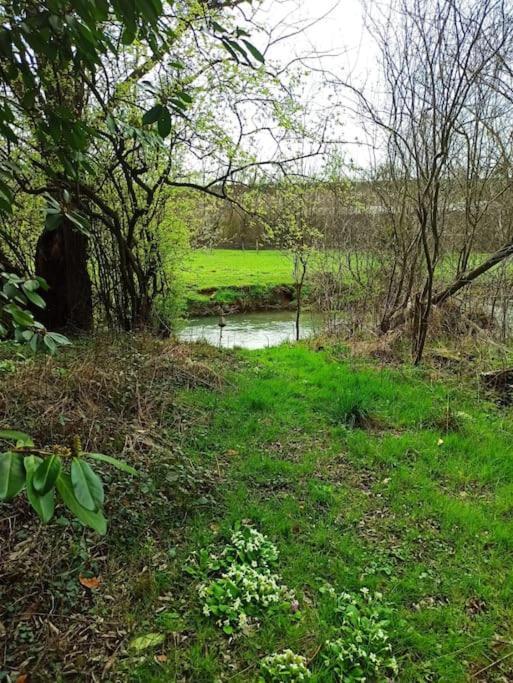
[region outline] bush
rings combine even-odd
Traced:
[[[80,522],[101,534],[106,534],[107,524],[103,512],[104,493],[101,479],[86,460],[105,462],[127,473],[135,474],[135,470],[125,463],[112,457],[96,453],[82,453],[78,438],[71,449],[57,446],[50,450],[37,449],[31,437],[21,432],[12,430],[1,430],[0,439],[11,444],[7,451],[0,453],[0,502],[12,499],[25,489],[29,503],[43,523],[48,523],[54,516],[56,494]]]

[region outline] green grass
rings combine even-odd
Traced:
[[[278,250],[270,250],[200,249],[192,251],[189,256],[184,274],[184,278],[187,285],[191,290],[214,289],[226,287],[240,287],[253,285],[270,286],[282,284],[292,284],[293,280],[292,260],[283,252]],[[455,275],[457,262],[456,257],[447,256],[439,266],[438,275],[442,281],[452,280]],[[473,255],[471,267],[486,259],[486,254],[477,253]],[[484,282],[494,277],[497,272],[493,270],[484,276]],[[345,271],[344,275],[349,283],[351,279],[350,273]],[[311,262],[315,268],[315,259]]]
[[[185,279],[188,286],[197,290],[212,288],[257,285],[275,285],[292,283],[292,263],[283,252],[271,250],[249,251],[222,249],[205,250],[194,250],[188,260],[187,269],[185,273]]]
[[[132,680],[254,681],[258,675],[258,662],[263,656],[288,647],[310,659],[315,681],[332,681],[321,669],[318,652],[333,626],[333,605],[319,589],[327,581],[338,591],[357,591],[363,586],[381,590],[396,611],[397,619],[391,626],[393,647],[400,664],[399,681],[467,681],[477,671],[512,651],[513,603],[513,431],[510,413],[477,398],[473,390],[433,381],[415,369],[388,370],[295,345],[254,352],[226,354],[231,387],[218,392],[202,389],[182,392],[177,399],[183,413],[196,416],[181,445],[190,459],[220,473],[216,504],[187,518],[184,546],[179,547],[167,580],[175,596],[169,608],[179,613],[186,635],[178,647],[170,641],[166,664],[156,665],[150,656],[132,669]],[[277,616],[265,620],[259,630],[230,642],[202,612],[195,579],[183,574],[188,554],[223,540],[235,523],[249,519],[278,545],[281,554],[280,571],[287,585],[296,591],[301,605],[301,619]],[[512,680],[513,670],[507,659],[490,670]],[[492,645],[494,634],[499,634],[504,643]],[[149,622],[146,630],[158,629],[158,624]]]
[[[5,575],[17,579],[5,582],[0,620],[7,627],[5,670],[11,674],[24,661],[30,674],[33,662],[53,680],[62,681],[64,670],[94,671],[98,679],[108,665],[108,680],[132,681],[257,682],[261,658],[288,647],[307,658],[316,683],[333,682],[321,665],[324,641],[336,637],[336,603],[323,588],[328,582],[336,593],[357,593],[362,587],[381,591],[395,614],[388,627],[401,682],[441,681],[449,683],[475,680],[478,671],[492,665],[478,680],[513,680],[513,408],[501,408],[482,397],[473,381],[435,369],[391,368],[352,358],[343,347],[316,348],[301,344],[252,352],[224,351],[201,345],[186,347],[142,337],[126,336],[117,340],[81,341],[52,360],[5,355],[2,382],[16,390],[16,401],[4,404],[11,421],[35,435],[38,443],[64,443],[63,438],[95,425],[94,450],[123,455],[140,470],[137,480],[113,472],[104,472],[109,532],[104,540],[72,523],[62,508],[51,526],[43,528],[22,501],[2,503]],[[191,557],[225,544],[235,524],[249,520],[280,549],[278,573],[300,602],[299,618],[288,612],[267,615],[253,633],[230,640],[202,610],[198,572],[191,572]],[[154,648],[135,652],[129,643],[150,633],[163,640]],[[88,593],[79,583],[80,574],[101,577],[100,589]],[[86,623],[94,626],[94,638],[76,640]],[[47,619],[59,630],[59,649],[54,646],[55,631],[45,626]]]

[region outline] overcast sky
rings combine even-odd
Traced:
[[[280,43],[272,51],[271,56],[286,63],[296,56],[302,56],[312,52],[325,54],[322,60],[323,68],[346,78],[350,75],[352,81],[361,84],[365,81],[376,77],[377,53],[372,39],[366,32],[363,19],[363,0],[264,0],[259,16],[263,24],[277,27],[277,33],[285,35],[296,27],[305,28],[299,34]],[[339,134],[346,140],[363,140],[365,137],[357,121],[348,111],[343,110],[343,127]],[[323,75],[315,72],[316,60],[309,60],[313,68],[308,80],[307,98],[320,93],[325,98],[326,94],[322,86]],[[360,145],[350,144],[344,147],[347,155],[360,165],[366,166],[369,159],[369,148]]]

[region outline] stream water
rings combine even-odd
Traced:
[[[205,341],[211,344],[228,348],[239,347],[249,349],[257,349],[277,345],[286,341],[293,341],[295,337],[295,315],[293,311],[268,311],[230,315],[225,318],[226,326],[221,330],[218,316],[193,318],[188,319],[179,336],[183,341]],[[320,329],[320,318],[318,314],[307,312],[302,315],[300,329],[301,338],[307,338]]]

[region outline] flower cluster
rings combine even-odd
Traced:
[[[278,560],[278,550],[266,537],[256,530],[246,526],[234,532],[231,537],[231,543],[226,546],[220,554],[211,556],[207,569],[211,575],[208,581],[200,585],[199,594],[203,602],[203,614],[216,618],[216,622],[228,635],[238,631],[247,632],[251,626],[257,622],[265,612],[275,609],[291,611],[295,596],[282,584],[279,576],[271,570]]]
[[[231,546],[226,547],[225,552],[228,557],[234,554],[238,561],[249,564],[254,568],[259,567],[269,569],[277,563],[279,554],[275,545],[261,533],[252,527],[244,526],[239,530],[234,532],[231,537]]]
[[[280,653],[276,653],[264,658],[261,663],[261,681],[272,683],[280,683],[283,681],[296,683],[310,679],[311,674],[307,667],[306,659],[302,656],[296,654],[289,649]]]
[[[370,680],[382,680],[386,678],[385,671],[390,675],[397,673],[397,663],[391,652],[388,630],[391,611],[382,601],[382,595],[377,592],[373,594],[366,588],[362,588],[359,595],[342,594],[338,596],[336,612],[340,617],[337,639],[326,641],[323,657],[325,667],[339,679],[350,682],[362,682]]]

